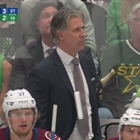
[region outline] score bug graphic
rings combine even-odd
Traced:
[[[17,22],[18,20],[18,8],[0,8],[0,21],[3,22],[8,22],[13,21]]]

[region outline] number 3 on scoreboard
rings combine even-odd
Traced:
[[[2,8],[2,14],[6,14],[6,8]]]

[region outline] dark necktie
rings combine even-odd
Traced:
[[[55,49],[53,48],[51,48],[46,51],[50,54],[48,55],[52,54]]]
[[[79,60],[78,58],[74,58],[72,61],[72,62],[74,66],[74,73],[73,71],[74,77],[75,87],[75,91],[79,91],[80,93],[80,94],[82,105],[83,114],[84,118],[80,120],[77,121],[78,129],[79,132],[84,139],[88,136],[89,130],[88,115],[87,111],[87,107],[85,93],[83,81],[81,73],[79,67]]]

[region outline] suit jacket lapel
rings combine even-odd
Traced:
[[[41,39],[38,40],[28,45],[27,48],[31,55],[33,60],[33,62],[35,65],[42,61],[44,58],[43,47],[41,41]]]
[[[60,77],[65,85],[72,95],[74,94],[74,91],[71,83],[69,77],[63,64],[61,60],[56,51],[56,49],[52,55],[54,61],[57,71],[60,76]]]

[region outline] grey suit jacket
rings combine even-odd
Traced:
[[[27,75],[30,70],[36,65],[44,59],[43,49],[41,41],[41,39],[38,40],[33,42],[26,46],[21,47],[17,49],[13,65],[13,69],[12,71],[10,83],[10,87],[11,89],[24,88],[26,75]]]

